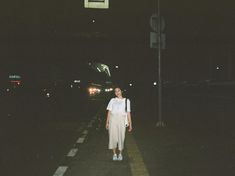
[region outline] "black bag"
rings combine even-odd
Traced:
[[[125,119],[125,126],[128,127],[129,125],[127,111],[127,98],[125,98],[125,110],[126,114]]]

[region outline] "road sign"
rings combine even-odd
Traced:
[[[153,14],[150,18],[150,25],[152,29],[154,32],[158,32],[158,16],[155,14]],[[163,17],[161,17],[161,32],[165,30],[166,25],[165,21]]]
[[[158,48],[158,36],[157,32],[150,32],[150,48]],[[162,33],[161,34],[161,49],[166,49],[166,34]]]
[[[109,0],[84,0],[84,7],[87,8],[104,9],[108,9],[109,7]]]

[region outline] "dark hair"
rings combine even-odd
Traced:
[[[114,90],[118,88],[118,89],[123,90],[121,86],[115,85],[114,88]]]
[[[121,87],[122,86],[116,85],[115,84],[113,91],[114,89],[114,93],[116,88],[117,90],[117,88],[121,90],[123,98],[124,97],[128,96],[127,95],[127,94],[126,90]]]

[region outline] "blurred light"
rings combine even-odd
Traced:
[[[117,65],[114,67],[117,69],[120,67]]]
[[[6,89],[7,92],[11,91],[9,90],[11,89]]]
[[[70,85],[71,88],[73,88],[73,85]]]
[[[21,79],[21,76],[17,75],[9,75],[9,79]]]
[[[21,84],[21,81],[16,80],[12,80],[9,82],[14,83],[15,83],[19,85]]]
[[[221,67],[216,67],[217,70],[221,69],[219,68]]]
[[[107,88],[106,87],[105,92],[109,92],[113,91],[113,88]]]
[[[95,23],[95,20],[93,18],[92,23]]]
[[[93,95],[101,92],[101,89],[97,88],[89,88],[88,90],[90,95]]]
[[[128,85],[131,87],[134,85],[131,83]]]
[[[80,83],[82,81],[80,80],[74,80],[74,83]]]
[[[45,95],[49,98],[50,97],[50,93],[48,93]]]
[[[157,82],[154,82],[153,85],[156,86],[157,84]]]

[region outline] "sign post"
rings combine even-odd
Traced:
[[[165,41],[166,35],[161,33],[165,27],[165,22],[162,18],[161,20],[160,7],[160,0],[157,0],[157,13],[156,15],[152,15],[150,19],[150,24],[154,32],[151,32],[150,35],[150,47],[153,48],[157,48],[158,50],[158,119],[156,125],[156,127],[165,127],[165,123],[163,122],[162,113],[162,68],[161,53],[161,49],[165,49],[166,42]]]

